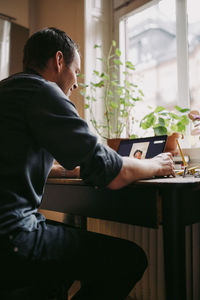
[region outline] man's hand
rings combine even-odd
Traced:
[[[154,164],[155,162],[155,170],[156,168],[154,176],[167,176],[172,175],[173,177],[177,176],[175,174],[175,170],[173,161],[172,154],[167,152],[168,153],[162,153],[158,155],[151,159]]]
[[[175,175],[174,165],[171,153],[162,153],[150,159],[143,159],[141,160],[133,158],[127,157],[122,157],[123,163],[122,167],[118,175],[112,180],[108,186],[108,188],[113,189],[119,189],[129,184],[134,181],[141,179],[151,178],[155,176],[170,176],[170,175],[174,177]]]

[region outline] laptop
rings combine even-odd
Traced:
[[[138,158],[138,159],[151,158],[163,152],[164,152],[165,147],[167,139],[167,135],[164,135],[160,136],[154,136],[141,138],[131,139],[122,139],[120,142],[117,152],[119,154],[122,156],[128,156]]]

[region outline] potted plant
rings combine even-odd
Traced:
[[[132,83],[133,73],[135,68],[131,61],[122,62],[120,58],[121,52],[117,46],[115,41],[112,41],[108,54],[103,58],[96,58],[102,62],[102,71],[94,69],[93,72],[93,79],[88,83],[81,84],[82,87],[81,92],[85,99],[85,109],[88,109],[91,123],[100,137],[107,140],[110,146],[116,149],[123,132],[126,130],[125,138],[130,138],[131,136],[128,131],[130,119],[130,112],[137,101],[142,101],[143,93],[136,84]],[[96,104],[101,102],[103,109],[103,115],[101,118],[94,113]],[[123,70],[121,73],[123,78],[120,81],[119,77],[121,68]],[[111,146],[111,141],[115,142],[115,146]],[[95,45],[94,48],[101,47],[100,45]]]
[[[143,117],[140,123],[140,127],[145,130],[149,129],[150,128],[152,129],[155,135],[168,135],[167,143],[166,146],[165,151],[169,151],[173,153],[174,155],[177,151],[177,146],[176,139],[185,134],[187,125],[189,124],[189,119],[188,115],[189,109],[187,108],[182,108],[179,106],[174,106],[174,111],[170,111],[165,108],[166,107],[161,106],[157,106],[154,110],[147,114]]]

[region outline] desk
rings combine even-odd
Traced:
[[[166,178],[143,180],[138,181],[122,189],[115,191],[105,189],[105,190],[96,189],[90,186],[84,184],[82,180],[76,179],[49,179],[47,183],[42,203],[41,208],[55,211],[96,218],[109,220],[152,228],[157,228],[159,224],[163,225],[164,247],[165,278],[166,282],[166,300],[186,300],[186,275],[185,252],[185,226],[195,223],[200,221],[200,178],[188,177],[179,177],[175,178]]]

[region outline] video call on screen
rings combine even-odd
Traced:
[[[117,152],[122,156],[132,156],[131,152],[132,153],[136,150],[142,150],[143,154],[143,158],[151,158],[163,152],[166,144],[167,136],[157,136],[155,137],[149,137],[137,139],[123,140],[121,141]]]

